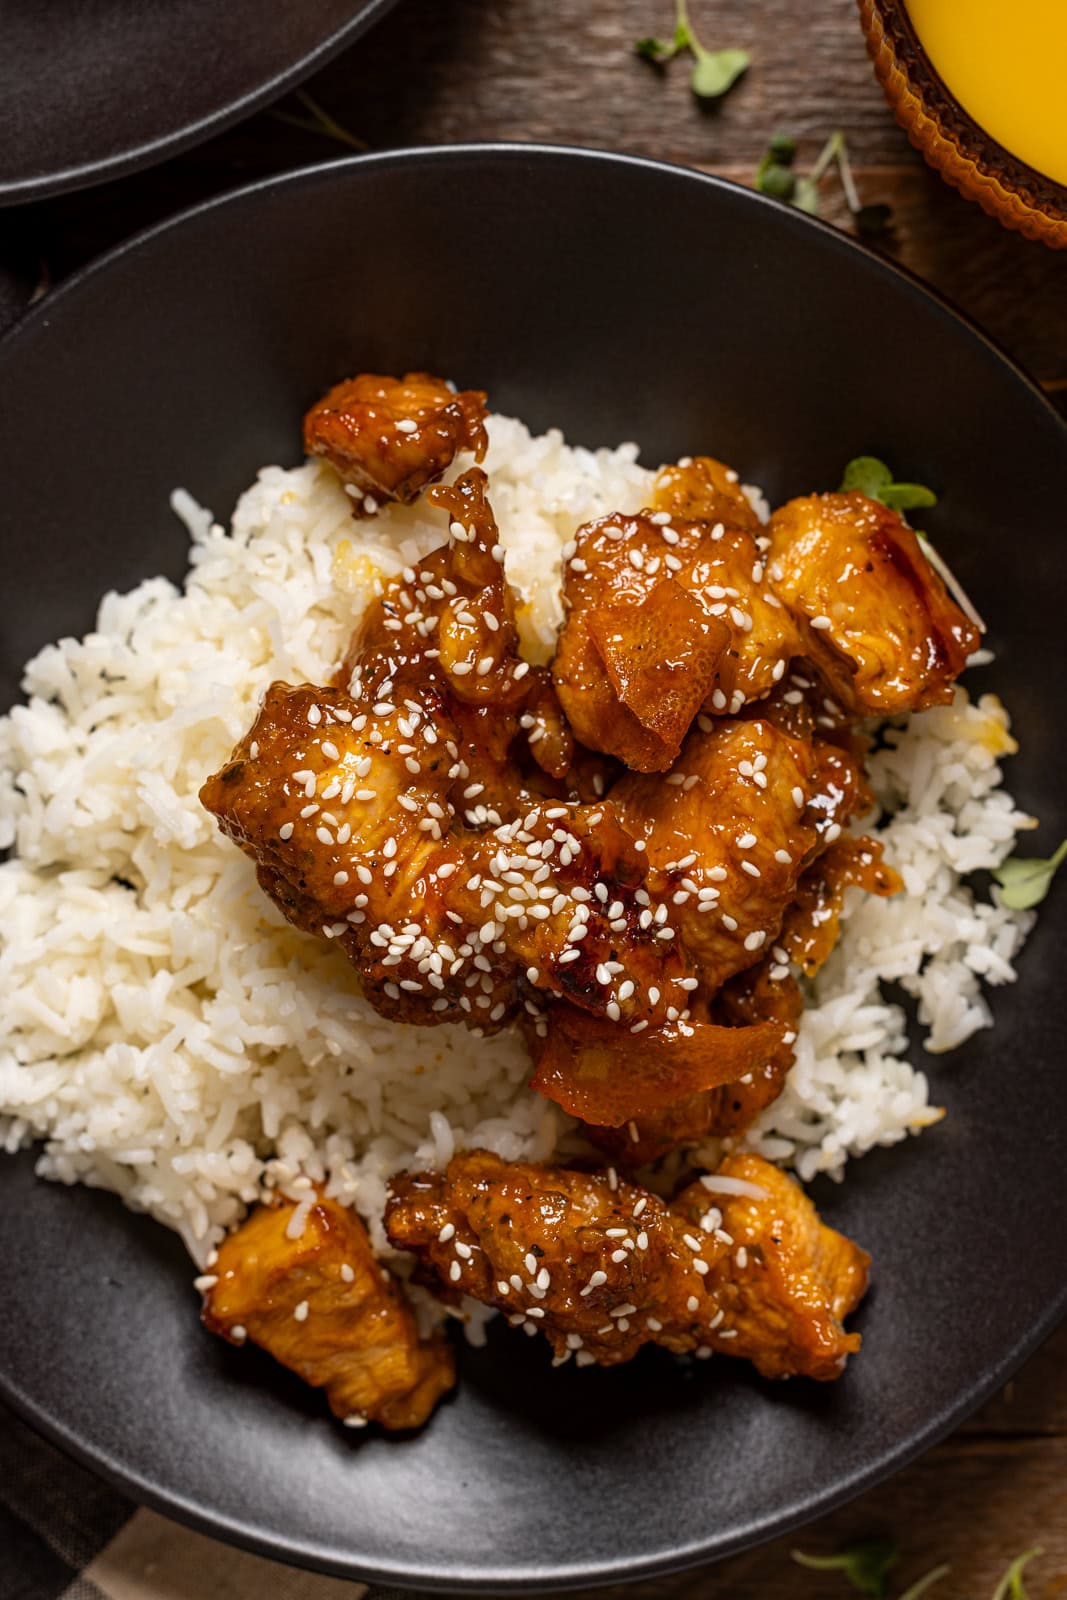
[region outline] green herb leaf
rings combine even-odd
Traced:
[[[1035,907],[1045,899],[1057,870],[1067,857],[1067,838],[1050,858],[1045,859],[1012,857],[993,870],[992,875],[1001,887],[1001,901],[1008,909],[1025,910]],[[1004,1596],[1011,1595],[1014,1600],[1015,1590],[1003,1590]],[[1028,1561],[1035,1552],[1030,1552],[1018,1561]]]
[[[677,45],[652,37],[635,40],[634,47],[635,53],[643,59],[658,65],[664,64],[670,60],[677,51]]]
[[[791,166],[795,158],[796,152],[796,141],[792,136],[779,132],[771,137],[765,161],[787,166]]]
[[[893,209],[888,203],[873,203],[861,206],[853,215],[857,230],[862,236],[873,237],[884,235],[893,228]]]
[[[937,496],[928,488],[918,484],[890,482],[884,486],[881,497],[884,504],[893,509],[902,511],[919,508],[929,508],[937,504]]]
[[[950,1573],[951,1569],[948,1564],[943,1564],[932,1569],[924,1575],[899,1596],[899,1600],[917,1600],[938,1582]]]
[[[992,1600],[1029,1600],[1022,1579],[1023,1570],[1030,1561],[1041,1555],[1043,1551],[1041,1547],[1035,1547],[1016,1558],[1009,1567],[997,1587]],[[1067,841],[1063,848],[1067,849]]]
[[[862,456],[850,460],[845,469],[840,486],[840,492],[859,491],[873,499],[881,500],[884,489],[892,483],[892,474],[887,465],[879,459],[869,456]]]
[[[727,92],[750,65],[750,57],[747,51],[740,49],[725,49],[709,53],[698,46],[690,81],[693,93],[703,99],[717,99]]]
[[[774,198],[788,202],[792,200],[798,180],[789,166],[772,161],[764,160],[757,171],[756,178],[756,186],[759,191]]]
[[[937,496],[928,488],[920,484],[894,482],[889,467],[877,457],[861,456],[847,463],[840,487],[841,492],[857,490],[895,510],[902,511],[918,508],[928,508],[937,505]]]
[[[791,1551],[792,1559],[805,1568],[818,1571],[841,1571],[860,1593],[881,1600],[887,1594],[888,1572],[898,1558],[898,1547],[892,1539],[866,1539],[845,1547],[838,1555],[825,1557],[812,1556],[798,1550]]]

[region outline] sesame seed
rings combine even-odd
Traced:
[[[792,788],[791,797],[798,810],[803,809],[805,804],[805,797],[804,792],[798,784]]]
[[[754,865],[751,861],[746,860],[741,863],[741,869],[749,875],[755,878],[761,877],[761,873],[759,868]]]
[[[737,842],[738,847],[742,849],[749,849],[757,843],[757,836],[753,833],[747,832],[738,837]]]
[[[613,1263],[620,1263],[626,1260],[628,1252],[624,1249],[618,1249],[612,1253],[610,1258]]]
[[[826,630],[832,627],[831,619],[825,615],[820,615],[811,619],[811,625],[814,629],[821,630]]]
[[[451,1239],[455,1234],[455,1227],[452,1222],[448,1222],[442,1226],[438,1236],[439,1242],[444,1243]]]
[[[285,822],[279,829],[279,838],[287,842],[292,836],[294,831],[294,823],[290,822]]]
[[[348,1262],[343,1262],[340,1268],[340,1275],[343,1281],[347,1283],[353,1282],[355,1278],[355,1272],[353,1267]]]
[[[691,1312],[695,1312],[699,1309],[700,1301],[698,1297],[694,1295],[690,1295],[687,1300],[687,1309]]]
[[[294,1309],[293,1314],[294,1319],[299,1322],[303,1322],[307,1319],[309,1312],[309,1304],[306,1299],[299,1302]]]
[[[461,1277],[462,1269],[459,1261],[454,1261],[450,1264],[449,1273],[449,1277],[452,1282],[458,1282]]]

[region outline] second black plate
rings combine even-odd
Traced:
[[[0,0],[0,205],[26,201],[108,179],[159,161],[239,120],[315,71],[394,4],[396,0],[302,0],[296,4],[263,4],[253,0],[81,0],[73,6],[61,0]]]

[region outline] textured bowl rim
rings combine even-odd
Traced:
[[[105,1447],[84,1440],[0,1376],[0,1398],[65,1453],[138,1502],[207,1535],[285,1564],[351,1580],[410,1586],[427,1592],[493,1595],[548,1592],[654,1578],[727,1557],[789,1533],[842,1506],[915,1460],[995,1394],[1067,1315],[1067,1281],[1037,1319],[995,1365],[951,1403],[930,1416],[901,1444],[887,1449],[828,1490],[815,1488],[786,1517],[754,1517],[745,1529],[726,1541],[704,1536],[636,1561],[584,1565],[579,1557],[550,1576],[508,1567],[493,1571],[483,1566],[442,1574],[431,1565],[375,1564],[358,1567],[306,1542],[297,1544],[247,1526],[239,1518],[207,1509],[177,1493],[163,1490],[114,1460]],[[530,161],[567,168],[594,163],[610,165],[693,186],[693,193],[743,195],[747,204],[777,210],[782,226],[797,231],[817,229],[831,247],[866,258],[869,269],[904,286],[978,341],[1013,373],[1061,436],[1067,455],[1067,423],[1026,370],[952,303],[910,271],[830,225],[734,181],[654,158],[565,144],[494,141],[408,148],[352,156],[272,175],[198,203],[137,234],[79,270],[32,307],[0,339],[0,357],[23,336],[47,329],[53,307],[72,298],[120,261],[167,238],[174,230],[208,221],[217,209],[253,209],[262,195],[287,188],[319,189],[361,170],[426,165],[459,169],[490,160],[504,163]]]

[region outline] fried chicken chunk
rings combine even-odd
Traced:
[[[213,1282],[205,1293],[202,1316],[206,1326],[236,1345],[250,1339],[313,1387],[323,1388],[332,1412],[352,1427],[374,1420],[389,1430],[415,1428],[424,1424],[439,1399],[454,1386],[455,1374],[451,1348],[441,1336],[420,1340],[411,1307],[386,1270],[375,1261],[363,1224],[353,1212],[320,1194],[311,1208],[302,1233],[291,1239],[288,1230],[297,1207],[292,1202],[259,1206],[219,1247]]]
[[[730,979],[719,991],[711,1008],[713,1019],[724,1026],[712,1032],[736,1033],[740,1039],[753,1036],[757,1028],[763,1031],[762,1047],[731,1076],[721,1072],[716,1086],[679,1094],[673,1101],[658,1108],[644,1108],[620,1128],[586,1123],[587,1138],[620,1166],[632,1170],[657,1160],[678,1146],[741,1133],[779,1096],[794,1059],[794,1046],[804,1002],[798,984],[778,958],[783,952],[778,947],[767,959]],[[631,1058],[625,1048],[618,1052],[616,1071],[622,1071]]]
[[[717,1174],[690,1185],[669,1207],[654,1194],[608,1176],[525,1163],[508,1163],[482,1150],[456,1156],[444,1173],[402,1174],[394,1178],[385,1221],[392,1243],[417,1255],[422,1273],[447,1297],[465,1293],[502,1310],[511,1322],[544,1332],[559,1363],[575,1353],[579,1364],[613,1365],[629,1360],[648,1342],[706,1357],[717,1351],[750,1359],[766,1377],[836,1378],[861,1340],[841,1327],[866,1288],[868,1257],[857,1245],[824,1226],[799,1185],[755,1155],[731,1155]]]
[[[669,509],[631,516],[611,515],[585,525],[575,536],[574,551],[564,563],[563,598],[565,617],[552,670],[560,700],[577,738],[590,747],[617,756],[637,772],[660,772],[670,767],[696,709],[737,712],[743,704],[768,692],[784,675],[789,659],[801,652],[801,640],[790,616],[766,582],[762,553],[750,528],[676,517]],[[627,648],[627,628],[633,629],[633,644]]]
[[[766,718],[718,719],[690,735],[674,770],[667,779],[629,774],[613,787],[610,798],[624,827],[646,845],[649,863],[669,878],[672,923],[696,968],[703,990],[711,994],[736,972],[756,963],[775,937],[803,870],[866,794],[858,764],[839,747],[793,738]]]
[[[424,486],[439,479],[461,450],[471,450],[480,461],[488,445],[485,430],[485,394],[479,391],[454,392],[444,381],[424,372],[409,372],[401,379],[366,373],[337,384],[307,412],[304,422],[304,443],[307,454],[324,457],[339,473],[353,501],[356,515],[373,515],[381,503],[391,500],[409,503]]]
[[[651,499],[652,509],[685,519],[696,519],[740,529],[759,535],[762,529],[758,516],[739,482],[737,471],[714,458],[698,456],[664,466],[656,476]]]
[[[854,715],[893,715],[951,701],[954,681],[979,643],[979,631],[947,592],[941,578],[924,555],[917,536],[894,511],[857,492],[816,495],[793,500],[775,512],[769,524],[768,574],[775,590],[795,618],[804,639],[803,653],[816,663],[838,700]]]
[[[742,1027],[719,1026],[708,1022],[671,1021],[652,1031],[622,1037],[617,1024],[584,1014],[571,1007],[558,1007],[550,1011],[548,1036],[530,1085],[588,1124],[615,1128],[651,1113],[666,1113],[690,1097],[736,1081],[760,1067],[779,1049],[784,1030],[771,1020],[759,1020]]]
[[[882,843],[867,837],[856,838],[845,836],[833,842],[801,877],[794,901],[786,913],[779,937],[779,943],[784,953],[799,966],[806,977],[814,977],[837,943],[846,887],[854,885],[881,897],[888,897],[900,891],[904,884],[898,873],[884,862]]]

